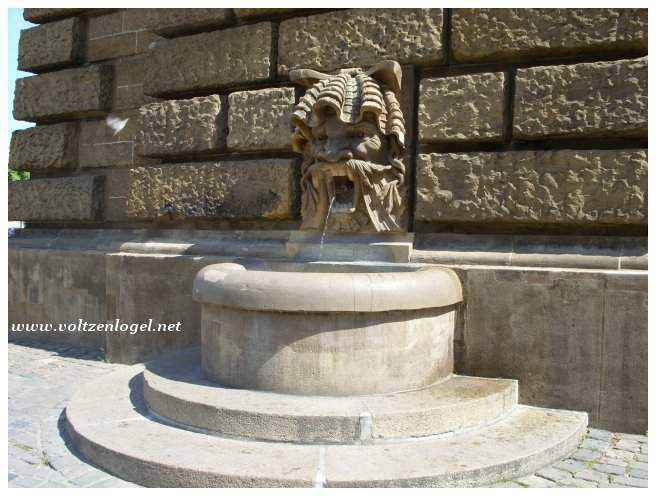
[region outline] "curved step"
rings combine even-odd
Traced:
[[[266,440],[311,443],[351,443],[355,441],[441,435],[488,425],[510,412],[517,403],[517,382],[513,380],[453,376],[431,387],[403,393],[344,397],[299,396],[221,387],[201,378],[199,350],[192,350],[174,354],[147,364],[144,373],[144,397],[150,409],[157,415],[180,424],[229,436]]]
[[[230,439],[189,431],[162,423],[147,415],[141,392],[143,365],[138,365],[118,371],[82,387],[75,395],[66,409],[66,428],[75,447],[90,461],[119,477],[142,485],[158,487],[258,487],[357,486],[466,486],[487,485],[503,479],[522,476],[566,455],[579,444],[587,426],[587,415],[583,413],[551,410],[519,406],[496,424],[469,433],[442,438],[353,445],[310,445]]]

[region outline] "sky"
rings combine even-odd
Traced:
[[[9,83],[8,81],[9,95],[8,99],[9,105],[9,130],[10,134],[15,130],[31,127],[35,124],[27,122],[13,120],[13,111],[14,89],[16,79],[32,75],[32,74],[17,70],[18,56],[18,45],[21,30],[35,25],[28,22],[23,19],[23,8],[10,8],[8,11],[8,73]]]

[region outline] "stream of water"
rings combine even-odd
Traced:
[[[320,242],[320,249],[319,256],[318,260],[320,261],[322,257],[324,242],[328,224],[329,216],[330,216],[334,201],[335,201],[335,196],[332,196],[327,213],[324,223],[324,225],[322,234]]]

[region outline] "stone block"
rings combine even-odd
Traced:
[[[13,181],[9,183],[8,194],[9,220],[34,221],[89,221],[98,220],[101,213],[103,190],[103,184],[102,177],[89,175],[46,179],[35,179],[23,181]]]
[[[608,280],[604,305],[605,331],[603,335],[604,355],[608,363],[603,370],[600,389],[600,405],[598,427],[606,429],[616,429],[618,419],[623,419],[622,432],[645,433],[648,425],[648,407],[646,391],[648,390],[648,333],[647,322],[648,306],[647,271],[642,273],[624,274],[619,273]]]
[[[527,68],[517,70],[513,130],[515,138],[536,139],[551,136],[630,136],[647,137],[647,58],[637,59]]]
[[[497,153],[419,154],[417,161],[417,193],[415,215],[416,221],[465,222],[517,222],[539,224],[549,223],[624,224],[647,225],[647,150],[559,150],[555,151],[522,151]]]
[[[261,90],[230,93],[229,98],[229,116],[228,125],[229,131],[227,143],[230,150],[246,151],[291,149],[291,138],[292,130],[290,120],[295,102],[295,88],[273,88]]]
[[[465,267],[460,273],[467,298],[463,321],[463,352],[457,366],[457,373],[477,376],[515,378],[519,380],[519,402],[537,406],[588,411],[591,426],[610,429],[615,432],[646,432],[647,394],[647,362],[643,359],[647,352],[646,271],[627,272],[600,270],[542,269],[490,267]],[[598,451],[580,449],[573,455],[573,459],[586,461],[598,459],[602,454]],[[624,297],[617,299],[618,290],[611,288],[623,288]],[[629,331],[626,325],[632,318],[634,327]]]
[[[139,116],[137,111],[113,113],[112,118],[120,120],[127,120],[124,127],[118,132],[109,126],[106,119],[92,120],[80,121],[78,162],[81,167],[124,167],[158,162],[156,160],[145,158],[138,155],[135,150],[139,128]]]
[[[180,322],[181,332],[140,332],[135,334],[121,333],[106,333],[106,355],[109,362],[134,363],[146,361],[168,351],[178,350],[200,344],[200,305],[191,300],[193,280],[197,272],[212,261],[212,257],[190,257],[186,256],[174,257],[158,255],[146,256],[130,254],[111,253],[106,256],[107,275],[106,286],[108,313],[112,318],[120,318],[122,323],[147,323],[151,318],[156,329],[158,323],[173,324]],[[153,295],[158,295],[158,304],[153,306]]]
[[[215,152],[225,147],[226,121],[226,107],[224,97],[217,95],[206,96],[185,100],[171,100],[148,104],[140,108],[140,122],[138,138],[138,154],[148,156],[165,156],[189,154],[208,152]]]
[[[163,37],[173,37],[209,29],[223,27],[231,23],[234,19],[231,9],[211,8],[154,8],[150,9],[130,9],[125,11],[125,22],[128,29],[144,28]]]
[[[442,34],[443,17],[441,9],[352,9],[284,20],[280,25],[278,52],[278,73],[283,74],[294,68],[313,68],[327,71],[343,67],[357,67],[373,65],[384,59],[393,59],[402,64],[435,64],[444,61],[444,52],[441,40]]]
[[[112,110],[125,110],[138,108],[146,103],[157,101],[157,99],[148,96],[143,93],[143,84],[145,73],[145,62],[148,54],[141,54],[136,56],[117,59],[110,62],[114,70],[114,76],[112,92]]]
[[[476,8],[472,9],[454,9],[452,17],[452,31],[451,36],[454,58],[460,62],[487,61],[512,61],[534,59],[540,57],[552,57],[594,52],[610,53],[631,50],[647,51],[647,9],[606,9],[540,8],[536,9],[518,8],[508,8],[486,9]]]
[[[145,52],[151,43],[161,38],[147,29],[145,22],[130,22],[133,17],[140,17],[136,13],[144,9],[129,9],[121,11],[109,13],[105,15],[89,18],[87,22],[87,33],[85,53],[85,61],[97,61],[132,56]]]
[[[127,197],[127,210],[129,218],[150,219],[162,217],[179,218],[286,219],[293,215],[296,195],[295,161],[291,159],[258,160],[173,164],[162,167],[132,168],[129,174],[129,189]]]
[[[40,323],[65,324],[78,323],[79,319],[91,323],[104,322],[106,317],[105,264],[105,257],[102,253],[90,251],[51,250],[43,246],[33,249],[22,249],[10,246],[8,253],[8,319],[10,323],[36,324]],[[61,332],[57,331],[45,332],[36,331],[16,333],[12,336],[34,342],[53,342],[95,348],[103,348],[105,336],[101,333],[87,332]]]
[[[193,35],[160,42],[148,53],[144,91],[149,96],[164,96],[175,93],[215,89],[237,84],[268,80],[270,75],[272,32],[271,24],[266,22],[257,24]]]
[[[80,14],[90,9],[72,8],[25,8],[23,11],[23,18],[27,21],[39,24],[54,21],[58,19],[75,16]]]
[[[603,305],[603,279],[596,274],[574,277],[554,271],[544,272],[516,269],[467,270],[464,287],[467,298],[464,328],[463,371],[479,376],[498,377],[516,377],[520,382],[520,402],[535,405],[560,407],[595,412],[600,368],[602,314],[598,311]]]
[[[431,79],[423,79],[420,86],[419,105],[419,141],[425,143],[431,142],[471,140],[475,141],[502,140],[504,131],[504,92],[505,74],[500,72]]]
[[[77,166],[77,123],[60,123],[51,125],[41,126],[15,131],[12,135],[9,159],[9,168],[17,170],[37,170],[59,168],[69,168]]]
[[[85,116],[104,114],[110,105],[111,96],[112,74],[111,68],[103,65],[98,65],[80,68],[70,69],[23,78],[16,81],[13,115],[15,119],[35,122],[52,118],[77,118]]]
[[[22,71],[37,72],[74,65],[80,61],[82,45],[82,35],[79,18],[71,18],[34,27],[21,31],[19,43],[19,50],[18,69]]]

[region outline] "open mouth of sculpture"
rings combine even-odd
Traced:
[[[334,198],[332,210],[337,213],[351,213],[355,211],[356,201],[356,190],[354,182],[346,175],[337,175],[332,177],[333,185]]]

